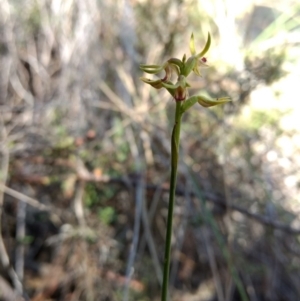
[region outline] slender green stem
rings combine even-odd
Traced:
[[[181,107],[182,103],[180,102],[176,102],[175,121],[172,133],[171,144],[171,175],[170,182],[169,203],[167,223],[167,227],[165,247],[163,279],[161,301],[168,301],[168,288],[170,267],[171,251],[172,226],[173,220],[173,212],[175,200],[175,192],[176,186],[177,172],[179,149],[180,129],[181,123],[182,111]]]

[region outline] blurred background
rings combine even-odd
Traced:
[[[175,210],[170,288],[173,301],[300,301],[300,120],[300,98],[298,89],[300,82],[300,6],[298,1],[170,0],[0,0],[0,6],[0,241],[0,300],[125,301],[137,300],[141,301],[160,300],[160,293],[168,200],[170,162],[170,138],[174,115],[174,102],[166,91],[154,89],[138,80],[143,75],[138,64],[163,64],[168,58],[189,55],[189,37],[194,32],[197,51],[202,50],[209,30],[212,36],[212,45],[207,57],[210,68],[203,70],[203,77],[190,77],[190,95],[201,94],[213,97],[231,96],[232,102],[209,110],[196,105],[183,117],[177,194]]]

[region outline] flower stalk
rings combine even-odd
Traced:
[[[192,72],[201,77],[200,69],[207,66],[206,62],[207,60],[204,56],[209,49],[211,44],[211,38],[209,33],[205,46],[198,55],[195,49],[194,37],[192,33],[189,45],[191,55],[187,60],[185,54],[182,59],[174,58],[170,59],[162,65],[140,65],[140,68],[145,72],[151,74],[157,74],[163,71],[166,73],[163,78],[154,80],[142,77],[141,80],[146,83],[157,89],[165,88],[169,92],[176,102],[175,116],[174,125],[171,138],[171,167],[170,186],[168,212],[165,248],[164,261],[163,282],[162,286],[161,301],[168,301],[168,289],[170,268],[171,256],[172,226],[173,222],[173,212],[174,208],[179,154],[180,130],[182,117],[185,112],[197,103],[204,107],[209,107],[225,103],[231,100],[227,97],[212,99],[205,96],[198,95],[188,98],[188,88],[191,87],[187,80],[188,75]],[[177,75],[177,81],[174,85],[171,81],[172,74]]]
[[[176,102],[175,121],[172,133],[171,140],[171,167],[170,186],[169,201],[167,223],[167,227],[165,247],[163,279],[161,301],[167,301],[168,293],[168,288],[170,268],[171,254],[172,229],[173,219],[173,215],[175,199],[176,184],[177,176],[177,172],[179,153],[180,128],[181,127],[182,109],[181,111],[182,103],[180,102]]]

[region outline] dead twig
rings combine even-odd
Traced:
[[[23,286],[17,274],[12,266],[3,240],[2,234],[2,213],[4,198],[4,194],[3,191],[0,195],[0,260],[3,268],[8,274],[13,284],[15,289],[18,293],[18,294],[22,295],[23,291]],[[2,150],[2,162],[0,166],[0,174],[2,175],[2,179],[3,183],[6,183],[7,179],[9,164],[9,159],[10,155],[9,150],[4,143]],[[2,130],[0,133],[2,139],[6,142],[7,136],[7,132],[1,117],[0,123]]]
[[[55,209],[50,206],[45,205],[39,202],[39,201],[28,196],[15,190],[10,188],[7,186],[0,183],[0,191],[1,191],[21,201],[26,203],[31,206],[39,210],[46,211],[53,211],[53,212],[57,209]]]
[[[16,238],[17,244],[15,254],[15,269],[18,276],[18,277],[22,283],[23,282],[24,274],[24,262],[25,248],[24,241],[25,235],[26,221],[25,223],[26,215],[26,206],[27,204],[25,202],[19,201],[18,206],[17,212],[16,229]]]
[[[135,201],[135,216],[134,220],[133,239],[130,250],[130,252],[127,264],[126,273],[126,280],[124,290],[124,295],[123,299],[124,301],[128,301],[129,299],[129,290],[130,284],[134,271],[134,263],[136,255],[139,237],[140,227],[140,223],[142,215],[142,208],[145,197],[145,184],[144,177],[145,176],[141,175],[138,177],[137,184],[136,194]]]

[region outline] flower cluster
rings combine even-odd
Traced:
[[[202,51],[197,54],[195,48],[194,37],[192,33],[189,45],[191,55],[187,60],[185,54],[182,59],[174,58],[170,59],[162,65],[140,65],[140,68],[145,72],[151,74],[157,74],[164,71],[166,75],[162,78],[157,80],[153,80],[143,77],[139,79],[157,89],[165,88],[172,96],[177,101],[184,101],[193,100],[192,103],[198,102],[201,106],[208,107],[225,103],[231,100],[227,97],[215,99],[210,99],[201,95],[192,97],[187,99],[188,95],[187,89],[191,87],[186,78],[192,72],[201,77],[200,69],[204,67],[208,67],[207,60],[204,56],[210,48],[211,42],[211,37],[208,32],[208,37],[205,45]],[[174,85],[171,81],[172,74],[177,75],[177,81]]]

